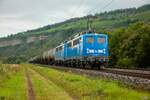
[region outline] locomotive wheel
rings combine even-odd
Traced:
[[[81,63],[82,68],[85,68],[85,64],[86,63],[82,62]]]
[[[76,63],[76,67],[80,68],[78,67],[80,67],[80,62],[78,60]]]

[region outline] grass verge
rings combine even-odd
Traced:
[[[27,98],[26,91],[26,87],[24,75],[24,71],[23,68],[17,66],[11,65],[1,65],[4,67],[0,69],[0,71],[4,74],[1,74],[1,76],[3,79],[0,84],[0,100],[26,100]]]

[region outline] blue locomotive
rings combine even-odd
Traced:
[[[79,34],[73,37],[62,43],[58,46],[55,48],[48,51],[49,52],[44,52],[42,56],[38,56],[31,60],[31,62],[41,63],[48,64],[62,65],[66,66],[75,67],[84,67],[88,65],[92,67],[93,68],[95,67],[100,68],[101,65],[103,65],[107,64],[109,59],[108,58],[109,54],[108,53],[108,35],[101,33],[87,32],[83,34]]]

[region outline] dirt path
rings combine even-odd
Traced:
[[[37,72],[39,73],[31,68],[29,68],[29,71],[32,72],[34,75],[33,76],[35,76],[43,82],[44,85],[48,87],[48,85],[50,85],[53,86],[56,89],[54,90],[51,87],[52,91],[54,91],[57,92],[57,95],[61,97],[57,97],[58,100],[62,100],[63,98],[65,99],[69,99],[69,100],[76,100],[67,92],[65,90],[57,85],[45,77]],[[59,91],[55,91],[55,90],[59,90]],[[62,94],[64,95],[62,96]],[[51,98],[50,100],[52,100]],[[52,95],[52,94],[49,94]],[[59,95],[59,94],[61,94]],[[66,98],[66,97],[68,97]],[[60,91],[61,91],[61,92]],[[65,97],[65,98],[64,98]],[[56,99],[56,98],[55,98]],[[61,99],[62,98],[62,99]]]
[[[33,89],[31,80],[29,75],[28,70],[29,69],[25,68],[25,74],[28,88],[28,100],[35,100],[35,95]]]

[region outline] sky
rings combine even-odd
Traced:
[[[12,34],[16,34],[16,33],[24,31],[38,28],[43,26],[60,22],[64,21],[68,19],[76,17],[81,17],[90,14],[98,13],[102,12],[107,11],[118,9],[127,8],[137,7],[141,6],[145,4],[150,4],[150,0],[0,0],[0,37],[3,37]]]

